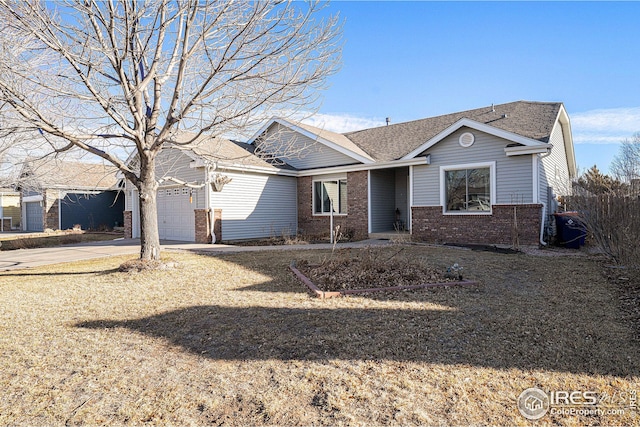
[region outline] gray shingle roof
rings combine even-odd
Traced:
[[[117,170],[115,166],[97,163],[88,163],[76,161],[62,161],[58,159],[44,158],[29,161],[24,165],[20,181],[23,187],[43,189],[87,190],[100,190],[115,189],[119,180],[116,175]]]
[[[222,165],[232,166],[245,166],[266,168],[275,170],[280,169],[294,169],[279,159],[275,159],[255,153],[255,146],[218,137],[211,137],[207,135],[202,135],[190,144],[185,146],[184,149],[190,150],[197,155]],[[180,142],[190,141],[195,134],[183,133],[173,141]]]
[[[515,102],[486,107],[418,120],[343,134],[379,162],[399,159],[455,123],[462,119],[466,118],[545,143],[549,142],[551,133],[562,104],[555,102],[539,102],[519,101]]]

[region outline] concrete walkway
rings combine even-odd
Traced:
[[[24,269],[47,265],[86,260],[126,254],[138,254],[140,250],[140,239],[118,239],[116,240],[67,245],[56,247],[0,251],[0,271]],[[162,250],[218,254],[278,250],[288,250],[293,251],[317,249],[331,249],[334,245],[328,244],[313,244],[269,246],[239,246],[219,244],[204,244],[170,241],[161,241]],[[386,240],[365,240],[358,242],[336,244],[336,248],[357,247],[363,247],[375,245],[385,245],[391,243]]]

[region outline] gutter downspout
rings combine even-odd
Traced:
[[[542,203],[543,207],[542,214],[542,218],[541,222],[540,231],[539,241],[542,246],[547,246],[547,242],[544,241],[544,233],[546,216],[547,208],[546,203]]]
[[[540,229],[539,241],[542,246],[546,246],[549,244],[544,241],[544,233],[545,225],[547,214],[547,203],[538,201],[543,205],[541,224]],[[547,157],[551,154],[551,149],[548,149],[546,154],[539,155],[539,160],[543,159]],[[538,168],[540,168],[541,162],[538,162]],[[536,185],[540,186],[540,182],[537,182]]]
[[[204,185],[205,193],[205,207],[207,215],[209,231],[212,237],[211,240],[211,244],[216,244],[216,239],[214,223],[214,216],[211,198],[210,177],[212,170],[211,164],[205,167],[205,187]],[[215,165],[212,169],[215,170]]]

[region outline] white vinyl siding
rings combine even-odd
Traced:
[[[396,171],[392,169],[385,169],[381,170],[373,170],[370,172],[371,190],[371,222],[370,226],[372,232],[388,232],[394,229],[396,203]]]
[[[300,170],[352,164],[359,163],[352,158],[310,138],[281,125],[276,123],[268,130],[265,140],[267,141],[264,150],[271,153],[285,161],[288,164]]]
[[[297,232],[297,178],[262,174],[219,171],[224,175],[232,179],[220,192],[211,192],[212,209],[222,209],[222,241],[272,237],[294,234]]]
[[[539,163],[539,194],[540,202],[548,203],[550,195],[548,191],[548,187],[552,187],[554,194],[558,196],[571,194],[571,183],[567,161],[567,157],[561,123],[557,122],[551,136],[550,142],[553,146],[551,153],[547,156],[541,156]]]
[[[431,165],[413,166],[413,206],[441,206],[440,166],[448,167],[463,164],[489,163],[495,161],[495,204],[526,203],[533,203],[532,162],[530,155],[507,157],[504,148],[511,142],[504,139],[468,128],[463,127],[445,138],[423,154],[431,154]],[[470,132],[474,134],[476,140],[472,146],[465,148],[461,147],[458,142],[460,135],[465,132]]]

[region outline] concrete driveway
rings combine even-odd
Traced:
[[[66,245],[57,247],[0,251],[0,271],[24,269],[47,265],[86,260],[126,254],[139,254],[140,248],[140,239],[118,239],[115,240]],[[334,245],[328,244],[317,244],[270,246],[238,246],[219,244],[202,244],[172,241],[161,241],[162,250],[200,252],[216,254],[259,251],[280,250],[296,250],[329,249]],[[337,248],[352,247],[358,247],[390,244],[384,240],[366,240],[364,241],[338,244]]]

